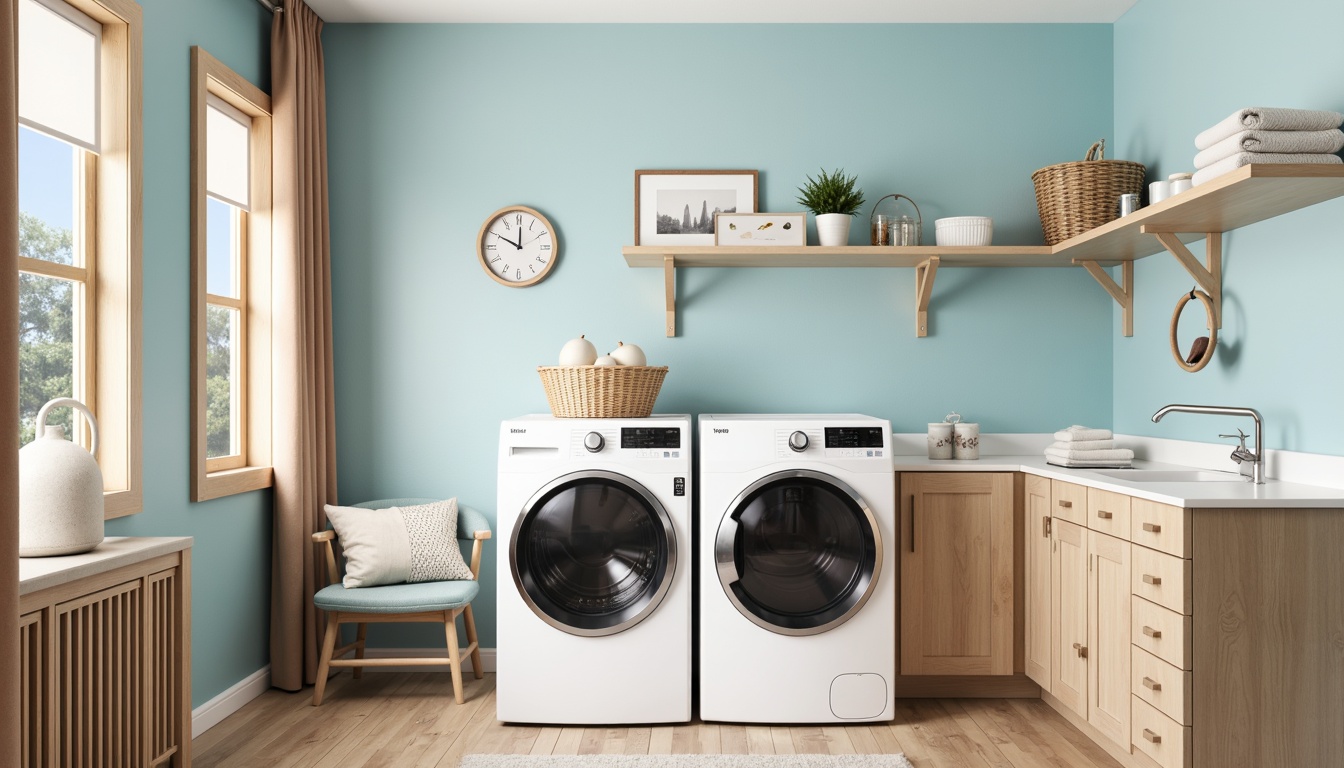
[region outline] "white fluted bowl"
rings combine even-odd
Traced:
[[[937,219],[935,223],[935,241],[937,246],[988,246],[992,243],[993,225],[992,218],[979,216],[962,216]]]

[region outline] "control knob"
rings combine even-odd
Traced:
[[[584,446],[589,452],[596,453],[602,451],[605,445],[605,440],[601,434],[597,432],[589,432],[585,437],[583,442]]]
[[[795,452],[804,452],[808,446],[809,442],[807,435],[801,431],[795,431],[788,437],[788,444],[791,450]]]

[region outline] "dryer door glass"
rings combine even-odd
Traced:
[[[786,635],[817,634],[840,625],[860,609],[875,585],[881,554],[875,518],[859,496],[835,478],[805,470],[794,470],[765,477],[741,494],[721,524],[716,544],[717,573],[730,599],[746,617],[763,627]]]
[[[546,486],[529,503],[515,528],[510,554],[516,586],[535,613],[554,627],[573,634],[589,636],[613,634],[628,629],[650,614],[662,599],[675,572],[676,552],[674,530],[666,511],[654,496],[629,478],[611,472],[589,471],[567,475]]]

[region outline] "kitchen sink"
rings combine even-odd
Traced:
[[[1097,474],[1129,482],[1146,483],[1228,482],[1246,482],[1247,478],[1235,473],[1198,470],[1117,470],[1103,471],[1097,470]]]

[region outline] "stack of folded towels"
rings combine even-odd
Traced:
[[[1134,456],[1132,450],[1115,448],[1112,433],[1109,429],[1092,429],[1076,425],[1054,433],[1055,442],[1044,451],[1048,463],[1066,467],[1092,467],[1129,468]]]
[[[1344,146],[1344,133],[1338,129],[1344,121],[1344,115],[1337,112],[1280,108],[1247,108],[1238,111],[1197,136],[1195,142],[1200,151],[1195,158],[1196,172],[1193,177],[1193,185],[1197,186],[1239,167],[1253,163],[1338,164],[1342,162],[1337,154]]]

